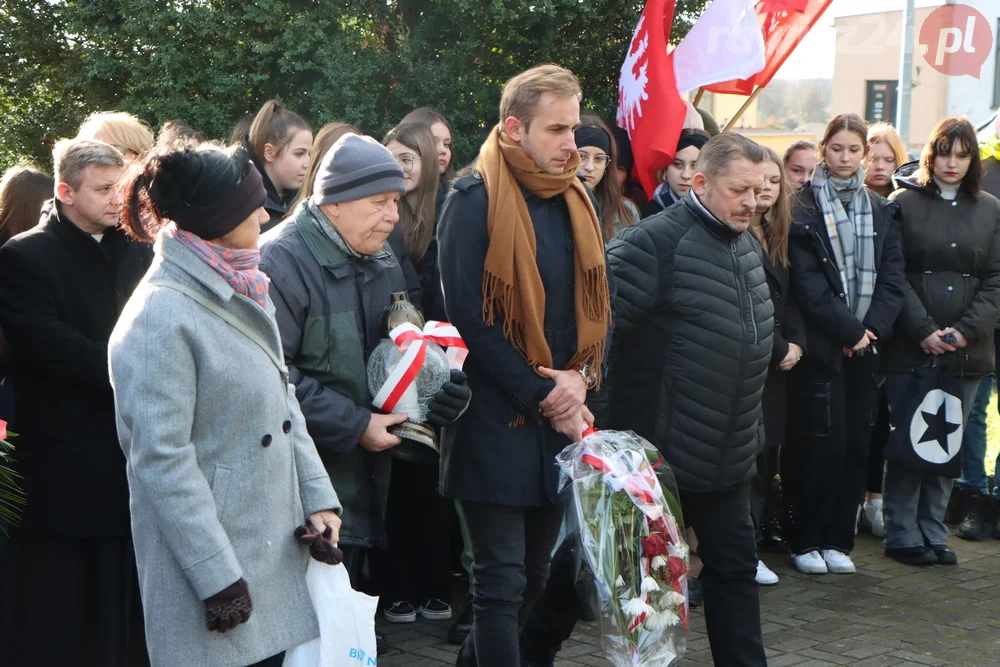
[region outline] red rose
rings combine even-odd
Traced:
[[[671,584],[674,592],[684,595],[685,592],[681,583],[678,579],[672,579]]]
[[[0,440],[7,440],[7,422],[3,420],[0,420]]]
[[[650,522],[649,527],[651,533],[658,533],[665,534],[668,532],[666,523],[662,515],[661,517],[655,520]]]
[[[665,556],[667,553],[667,544],[661,535],[654,533],[647,537],[642,538],[643,555],[650,559],[660,556]]]
[[[668,557],[668,568],[671,578],[675,580],[679,579],[683,575],[687,573],[688,569],[686,564],[683,559],[675,557]]]

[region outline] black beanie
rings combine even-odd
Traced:
[[[150,197],[162,216],[174,222],[178,228],[196,235],[205,240],[213,240],[225,236],[247,219],[255,211],[264,205],[266,194],[261,175],[242,151],[229,152],[214,148],[186,149],[163,156],[149,188]]]
[[[611,136],[604,130],[599,127],[589,126],[581,126],[575,132],[575,142],[578,147],[592,146],[603,150],[607,155],[611,156]]]
[[[634,166],[634,158],[628,133],[625,129],[614,125],[611,130],[617,145],[618,153],[618,165],[630,174]]]

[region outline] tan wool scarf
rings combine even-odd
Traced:
[[[600,383],[611,310],[603,240],[599,219],[585,187],[576,176],[580,156],[574,152],[562,175],[547,174],[536,166],[529,153],[500,132],[498,125],[481,149],[477,164],[488,192],[488,232],[490,240],[483,275],[483,320],[489,326],[501,318],[505,336],[533,368],[540,365],[552,369],[552,354],[544,335],[545,292],[536,261],[536,238],[525,200],[519,185],[540,198],[564,197],[569,211],[575,251],[575,309],[578,341],[576,353],[566,369],[578,369],[588,364]]]

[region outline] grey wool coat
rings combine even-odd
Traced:
[[[222,277],[177,240],[161,234],[152,267],[129,300],[110,339],[109,354],[121,446],[127,460],[131,518],[145,619],[147,644],[152,666],[202,665],[216,667],[250,665],[318,636],[318,624],[304,578],[309,554],[294,538],[293,531],[314,511],[340,508],[340,503],[310,437],[283,362],[281,344],[270,300],[265,311],[233,290]],[[203,601],[242,578],[246,579],[254,608],[248,622],[223,634],[206,630]],[[237,319],[257,335],[258,343],[184,290],[191,290]],[[163,280],[182,285],[183,290],[158,284]]]

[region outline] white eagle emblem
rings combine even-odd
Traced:
[[[642,118],[641,102],[649,99],[645,89],[648,81],[647,73],[648,61],[646,54],[649,42],[649,37],[644,25],[646,15],[642,15],[637,26],[626,57],[620,71],[619,92],[619,102],[617,114],[617,123],[631,133],[635,129],[637,117]]]

